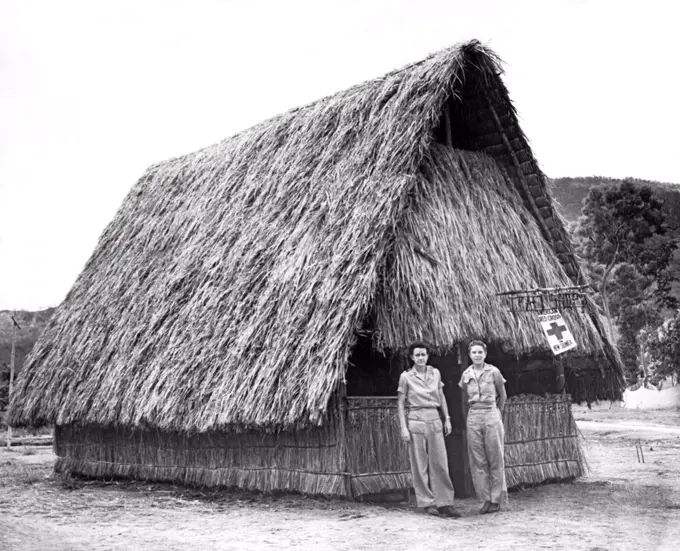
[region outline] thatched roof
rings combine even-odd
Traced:
[[[556,217],[543,177],[518,126],[516,115],[501,80],[499,62],[493,53],[475,42],[445,50],[411,66],[273,118],[206,149],[152,166],[136,184],[101,237],[95,251],[26,363],[9,416],[12,424],[69,423],[144,425],[170,430],[200,431],[231,427],[283,427],[304,424],[311,413],[324,410],[333,391],[343,379],[356,334],[368,318],[375,318],[376,346],[401,347],[416,333],[443,345],[479,334],[496,341],[512,341],[519,352],[545,346],[537,329],[514,322],[491,305],[491,293],[534,284],[565,284],[580,277],[561,220]],[[598,356],[603,342],[588,318],[569,318],[584,355]],[[488,156],[434,146],[446,110],[454,133],[447,138],[457,149],[483,150]],[[447,188],[447,171],[452,170],[453,187]]]
[[[534,312],[514,313],[501,304],[496,294],[502,291],[542,287],[563,287],[572,285],[561,264],[543,237],[535,220],[528,214],[519,197],[495,161],[484,153],[457,150],[435,143],[426,155],[401,218],[384,280],[375,302],[375,326],[381,331],[376,335],[377,345],[393,350],[416,340],[424,340],[439,348],[458,342],[479,338],[497,343],[518,354],[547,348]],[[576,339],[579,349],[593,355],[604,355],[604,341],[590,318],[566,309],[563,314]]]

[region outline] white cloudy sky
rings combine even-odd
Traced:
[[[65,296],[130,187],[150,163],[210,144],[272,115],[381,74],[457,42],[477,37],[495,49],[507,64],[506,82],[539,160],[548,176],[585,175],[626,176],[680,182],[677,130],[680,126],[676,62],[680,48],[673,3],[666,0],[369,0],[361,1],[319,0],[99,0],[0,0],[0,308],[36,309],[58,304]]]

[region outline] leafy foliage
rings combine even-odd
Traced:
[[[672,318],[668,319],[664,322],[654,331],[650,331],[644,334],[645,342],[651,361],[651,366],[653,373],[653,378],[652,382],[656,382],[663,377],[672,374],[680,375],[680,310],[678,310]]]
[[[585,271],[591,283],[598,291],[598,302],[603,306],[613,335],[615,322],[618,335],[618,346],[627,369],[629,382],[635,382],[640,370],[648,377],[646,357],[647,337],[663,320],[661,309],[677,307],[677,297],[673,292],[673,281],[677,279],[677,261],[673,258],[677,247],[677,232],[669,226],[664,203],[650,186],[637,184],[631,180],[619,183],[602,185],[590,189],[583,202],[582,213],[577,222],[572,222],[569,226],[577,253],[583,258]],[[675,215],[671,221],[674,225],[679,216]]]
[[[653,190],[656,196],[662,201],[667,224],[673,229],[680,228],[680,188],[678,184],[633,178],[619,179],[597,176],[588,177],[565,177],[548,180],[552,195],[557,201],[558,211],[569,221],[576,221],[581,214],[583,203],[591,188],[621,185],[626,181],[636,186],[646,186]]]
[[[625,261],[634,264],[644,272],[659,271],[667,266],[671,250],[666,241],[650,240],[654,237],[659,238],[666,233],[665,220],[661,202],[648,186],[636,187],[631,181],[618,185],[591,189],[584,203],[576,234],[580,238],[581,252],[587,259],[609,266]],[[663,258],[654,256],[669,249]]]

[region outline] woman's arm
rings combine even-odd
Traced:
[[[468,394],[465,386],[461,386],[461,397],[464,415],[464,416],[466,420],[467,416],[469,405],[468,398]]]
[[[498,400],[497,402],[500,412],[503,413],[505,405],[507,398],[505,387],[501,376],[494,377],[494,379]]]
[[[406,419],[405,410],[405,401],[406,397],[403,392],[399,392],[397,404],[398,408],[398,417],[400,425],[401,431],[401,437],[404,442],[410,442],[410,436]]]
[[[445,436],[448,436],[452,431],[451,420],[449,415],[447,403],[442,389],[440,387],[439,392],[440,407],[442,411],[445,416],[444,431]]]

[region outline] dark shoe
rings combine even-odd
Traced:
[[[429,515],[438,516],[439,516],[439,512],[437,508],[433,505],[425,508],[425,513]]]
[[[439,507],[438,510],[441,516],[443,516],[453,518],[457,518],[461,517],[461,513],[460,513],[452,506],[442,506],[444,507]]]
[[[492,505],[490,501],[485,501],[482,507],[479,512],[481,514],[487,514],[489,511],[489,509],[491,506]]]
[[[500,511],[500,505],[496,503],[491,503],[489,508],[488,511],[489,515],[491,513],[495,513]]]

